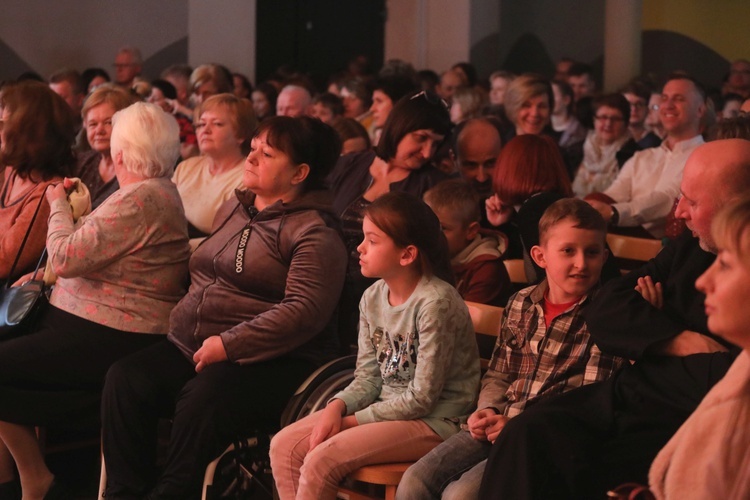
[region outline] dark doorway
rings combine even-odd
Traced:
[[[372,69],[379,69],[383,65],[385,10],[385,0],[257,0],[257,41],[256,72],[258,81],[263,81],[282,65],[289,65],[310,76],[322,91],[329,76],[346,68],[348,61],[357,55],[363,54],[369,58]]]

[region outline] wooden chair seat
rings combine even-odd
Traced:
[[[365,466],[349,474],[348,479],[385,487],[385,500],[394,500],[397,487],[404,473],[414,462],[400,462],[398,463],[390,463]],[[379,498],[345,487],[339,487],[339,498],[351,500],[361,500]]]

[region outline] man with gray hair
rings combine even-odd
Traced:
[[[309,91],[305,88],[299,85],[289,84],[284,87],[279,94],[277,99],[276,110],[278,116],[283,116],[296,117],[305,115],[309,115],[312,104],[312,97]]]
[[[128,89],[132,88],[135,78],[141,74],[143,61],[140,50],[134,47],[128,46],[119,49],[114,62],[115,70],[115,82],[119,85]]]

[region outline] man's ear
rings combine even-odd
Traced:
[[[419,252],[418,248],[414,245],[409,245],[402,250],[400,261],[400,265],[405,267],[410,265],[417,260],[419,256]]]
[[[479,232],[480,228],[480,224],[476,221],[469,224],[466,230],[466,239],[469,240],[474,240]]]
[[[540,245],[535,245],[530,249],[530,253],[531,257],[538,266],[546,270],[546,260],[544,254],[544,250]]]

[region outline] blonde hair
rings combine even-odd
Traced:
[[[81,111],[81,115],[85,123],[87,113],[92,109],[104,103],[110,104],[116,112],[129,106],[138,100],[131,92],[111,83],[106,83],[96,87],[89,95],[85,101]]]
[[[247,99],[237,97],[233,94],[229,93],[220,93],[212,96],[208,98],[197,107],[194,112],[194,123],[198,123],[202,114],[207,111],[221,107],[227,110],[229,115],[229,120],[234,130],[236,137],[243,139],[241,148],[245,154],[248,152],[249,144],[257,127],[258,123],[251,101]]]
[[[544,95],[548,96],[548,104],[550,109],[554,109],[554,97],[550,82],[540,75],[528,73],[519,76],[510,82],[505,93],[504,102],[506,115],[511,122],[515,124],[518,117],[518,113],[525,102],[537,96]]]
[[[750,196],[746,196],[735,200],[725,207],[717,214],[712,223],[711,232],[712,236],[717,247],[722,248],[730,249],[734,251],[744,266],[750,269]]]

